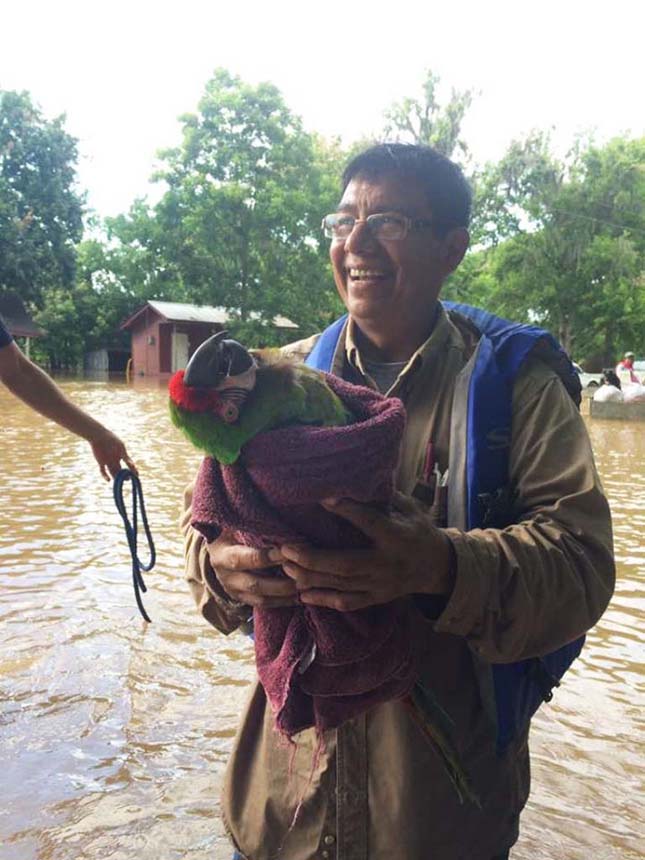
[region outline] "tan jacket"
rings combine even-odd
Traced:
[[[399,702],[389,702],[327,734],[322,754],[316,759],[313,731],[298,734],[295,753],[277,737],[262,688],[256,683],[241,723],[225,779],[223,809],[226,826],[240,851],[251,860],[328,860],[489,860],[516,842],[519,816],[530,791],[527,736],[520,737],[500,758],[495,751],[495,729],[483,704],[480,680],[482,661],[508,662],[549,652],[593,627],[608,603],[614,583],[610,514],[595,467],[584,423],[557,376],[535,358],[524,368],[514,388],[510,480],[518,495],[518,523],[505,528],[467,531],[447,527],[457,558],[455,588],[436,619],[427,621],[427,653],[421,674],[454,722],[454,738],[482,806],[461,805],[438,759]],[[477,343],[470,327],[442,310],[431,336],[412,358],[389,393],[402,397],[408,414],[397,484],[406,493],[417,491],[428,441],[432,441],[441,473],[447,470],[454,424],[453,395]],[[189,525],[189,508],[185,518],[187,578],[204,618],[226,634],[248,619],[249,609],[229,601],[210,566],[203,540]],[[333,364],[335,371],[355,381],[367,381],[350,325]],[[315,343],[315,337],[284,349],[304,359]],[[295,827],[289,828],[298,802],[303,801]]]

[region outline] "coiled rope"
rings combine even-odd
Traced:
[[[132,561],[132,574],[135,597],[140,613],[147,622],[151,621],[143,605],[141,594],[147,591],[141,571],[149,572],[154,567],[156,559],[156,553],[146,514],[142,489],[140,480],[136,474],[129,469],[124,468],[120,470],[114,478],[113,489],[115,505],[123,521]],[[138,511],[140,507],[140,518],[147,540],[150,557],[148,564],[143,564],[138,555]],[[129,480],[132,485],[132,519],[129,519],[124,497],[124,486]]]

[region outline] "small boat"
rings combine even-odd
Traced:
[[[591,399],[590,404],[590,414],[592,418],[610,419],[617,420],[636,420],[645,421],[645,400],[631,401],[600,401]]]

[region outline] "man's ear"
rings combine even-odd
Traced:
[[[461,262],[468,248],[470,239],[469,233],[467,229],[463,227],[458,227],[450,231],[443,240],[443,256],[447,275],[453,272]]]

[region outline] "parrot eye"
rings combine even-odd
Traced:
[[[220,414],[222,418],[227,424],[234,423],[238,419],[239,415],[239,411],[236,405],[232,402],[228,402],[223,405]]]

